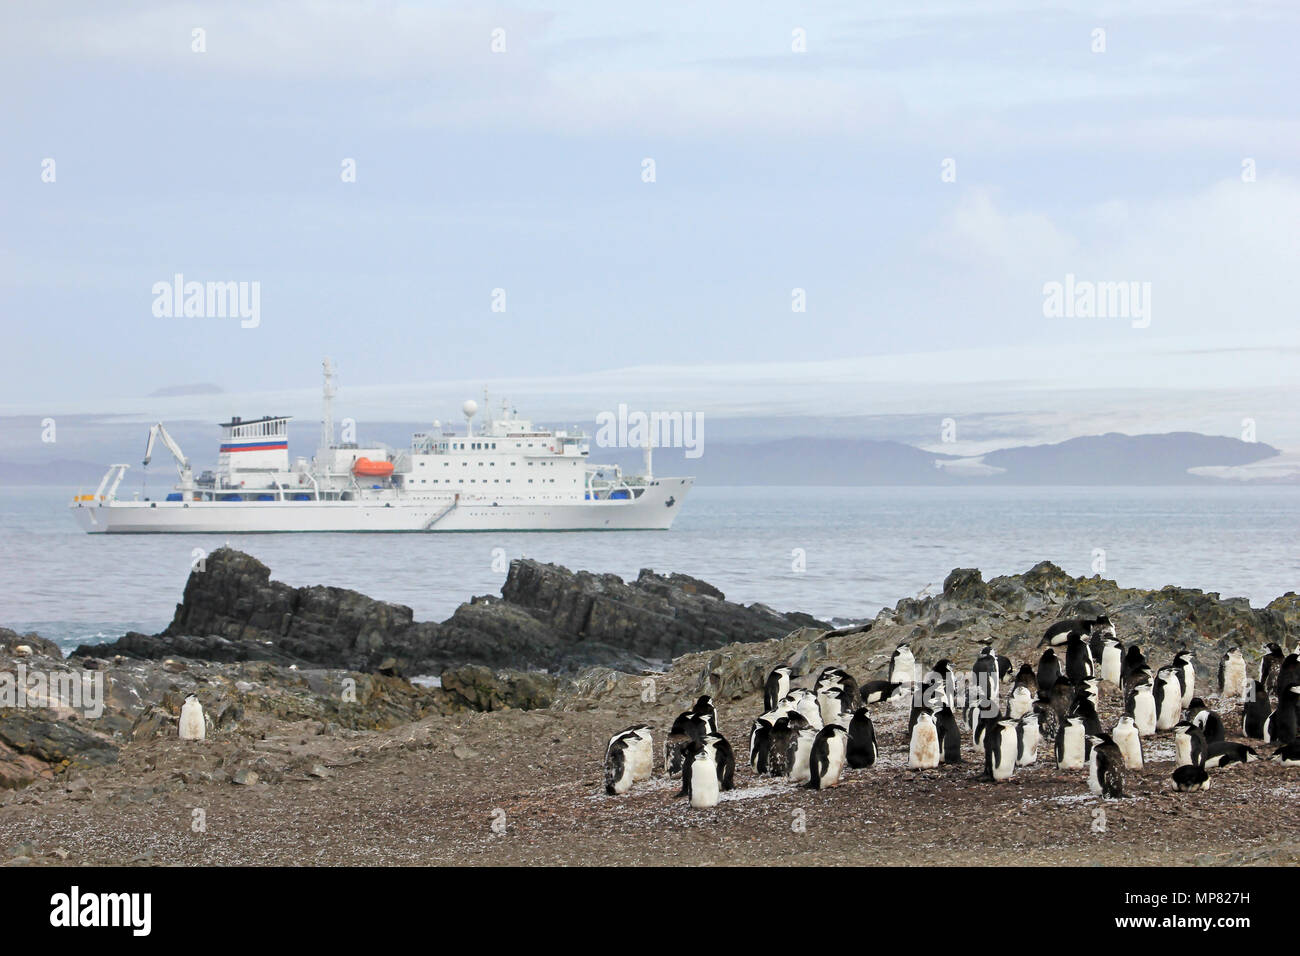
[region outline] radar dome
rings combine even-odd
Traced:
[[[472,399],[464,402],[462,408],[463,414],[467,417],[473,417],[476,413],[478,409],[477,403]]]

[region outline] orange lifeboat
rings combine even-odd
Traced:
[[[353,470],[355,475],[371,477],[387,477],[392,475],[394,467],[390,461],[374,461],[362,456],[354,463]]]

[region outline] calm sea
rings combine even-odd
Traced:
[[[255,555],[271,567],[273,577],[294,585],[329,584],[412,606],[418,619],[442,620],[473,594],[499,593],[508,559],[521,556],[634,578],[640,568],[690,573],[719,586],[730,599],[830,617],[861,618],[940,582],[953,567],[979,567],[986,576],[1023,571],[1047,558],[1074,574],[1091,573],[1095,550],[1104,550],[1105,575],[1127,586],[1156,587],[1171,583],[1248,597],[1257,607],[1300,585],[1300,488],[695,488],[670,532],[384,535],[380,534],[91,536],[79,531],[65,507],[75,488],[0,488],[0,625],[36,631],[67,646],[116,638],[129,629],[154,632],[168,624],[187,578],[195,547],[207,551],[226,543]]]

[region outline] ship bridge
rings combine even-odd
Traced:
[[[222,432],[218,463],[219,471],[228,474],[243,472],[285,472],[289,471],[287,429],[291,416],[266,416],[248,421],[237,417],[220,424]]]

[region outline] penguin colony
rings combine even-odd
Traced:
[[[1168,664],[1152,669],[1138,644],[1123,647],[1108,616],[1057,621],[1043,634],[1039,660],[1018,667],[991,646],[983,647],[969,670],[960,674],[949,659],[936,660],[924,675],[906,641],[895,648],[883,678],[860,683],[840,666],[824,666],[806,687],[796,687],[793,668],[780,665],[769,674],[764,687],[764,711],[750,724],[748,759],[753,772],[819,790],[836,788],[851,770],[871,769],[880,754],[870,707],[910,705],[905,766],[916,771],[962,762],[964,749],[983,765],[982,779],[998,784],[1038,761],[1042,744],[1059,771],[1080,771],[1090,793],[1109,798],[1125,797],[1125,772],[1144,768],[1143,738],[1173,732],[1177,765],[1169,786],[1187,794],[1212,787],[1210,771],[1260,759],[1255,748],[1228,740],[1224,718],[1197,695],[1193,656],[1185,645]],[[1240,735],[1274,745],[1273,759],[1285,767],[1300,767],[1300,657],[1268,643],[1254,680],[1240,648],[1230,648],[1218,664],[1218,698],[1223,708],[1241,701]],[[721,794],[734,789],[735,754],[719,730],[715,702],[705,694],[674,720],[663,747],[665,773],[682,780],[678,796],[700,809],[717,806]],[[653,776],[652,728],[637,724],[612,736],[605,753],[605,793],[619,795]],[[1104,692],[1123,702],[1123,712],[1113,726],[1105,728],[1096,710]]]

